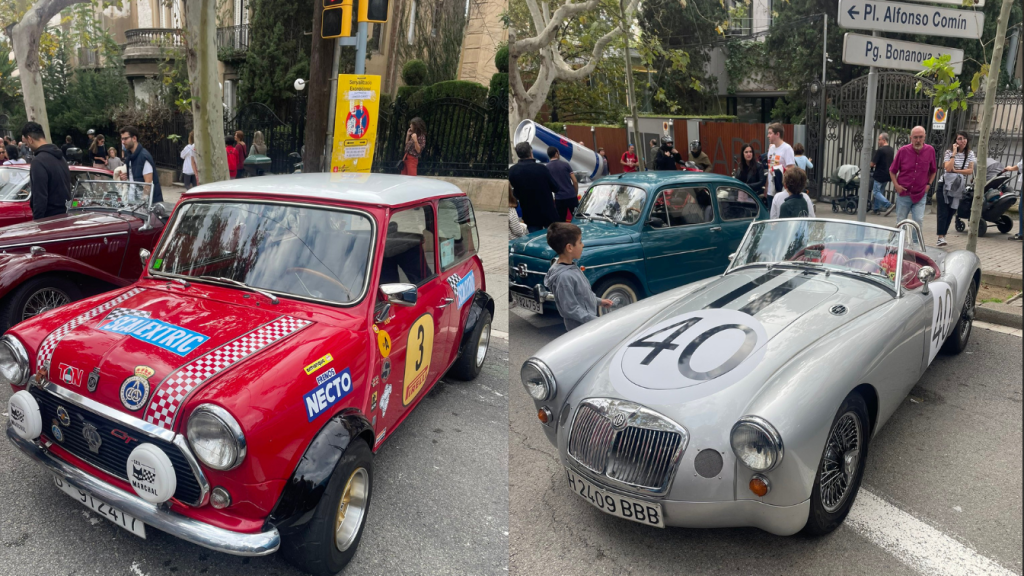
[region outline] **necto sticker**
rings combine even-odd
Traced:
[[[307,414],[308,421],[311,422],[335,405],[352,391],[352,380],[349,367],[337,374],[333,374],[321,382],[312,390],[304,395],[303,401]],[[324,376],[334,371],[332,369],[320,376]]]
[[[191,331],[181,327],[154,319],[137,316],[131,314],[122,316],[99,327],[100,330],[112,332],[129,336],[171,352],[180,356],[185,356],[200,346],[208,340],[208,336]]]

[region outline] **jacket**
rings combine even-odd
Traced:
[[[556,261],[549,270],[544,281],[545,286],[554,294],[556,307],[563,320],[567,330],[571,330],[585,323],[597,318],[597,311],[600,301],[593,292],[588,281],[581,270],[574,264],[563,264]]]
[[[146,161],[149,162],[154,171],[152,182],[153,187],[152,196],[152,202],[155,204],[163,201],[161,188],[154,160],[148,151],[140,145],[137,144],[134,152],[126,155],[124,162],[131,176],[131,180],[138,182],[145,182],[143,174]]]
[[[30,168],[31,192],[31,204],[33,219],[37,219],[67,213],[67,203],[71,198],[71,182],[70,171],[61,151],[55,144],[45,144],[36,149],[35,156]]]
[[[558,185],[545,165],[537,163],[533,158],[521,160],[509,169],[509,182],[513,189],[513,194],[519,201],[523,216],[523,221],[529,226],[539,228],[546,228],[553,222],[560,220],[554,203],[553,195],[558,189]]]

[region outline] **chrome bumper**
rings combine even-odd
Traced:
[[[264,556],[274,553],[280,547],[280,535],[276,529],[256,534],[235,532],[212,526],[149,503],[134,495],[114,487],[93,477],[57,458],[36,442],[24,440],[14,432],[13,427],[7,426],[7,436],[13,444],[34,461],[78,488],[90,492],[99,499],[137,518],[146,524],[192,543],[220,552],[242,556]]]
[[[532,299],[536,300],[541,303],[548,302],[555,302],[554,294],[546,290],[540,291],[535,287],[531,287],[523,285],[510,281],[509,287],[513,289],[517,288],[530,293]],[[537,286],[541,286],[539,283]]]

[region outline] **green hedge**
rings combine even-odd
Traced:
[[[423,86],[402,86],[398,88],[397,95],[397,100],[408,100],[412,96],[423,89]]]
[[[424,88],[408,98],[409,104],[414,106],[428,101],[444,98],[458,98],[485,105],[488,94],[488,89],[482,85],[474,82],[455,80],[436,83]]]
[[[403,66],[401,72],[401,76],[406,85],[411,86],[421,86],[427,75],[427,67],[424,61],[414,59],[406,62]]]
[[[495,97],[507,99],[510,90],[509,87],[509,74],[507,73],[498,72],[492,75],[490,82],[488,93],[488,97]]]
[[[496,66],[499,73],[508,73],[509,69],[509,50],[507,45],[502,45],[496,52],[494,60]]]
[[[615,125],[607,124],[582,123],[566,122],[543,122],[541,124],[550,129],[561,134],[563,131],[563,126],[595,127],[610,128],[625,128],[624,124]]]
[[[638,118],[651,118],[680,119],[688,119],[723,122],[734,122],[738,120],[738,117],[733,115],[672,115],[650,114],[638,114]]]

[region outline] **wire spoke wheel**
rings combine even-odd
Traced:
[[[69,295],[58,289],[51,287],[44,287],[29,296],[22,311],[22,322],[37,315],[70,303],[71,299]]]
[[[365,468],[358,468],[352,473],[347,482],[339,502],[335,523],[335,544],[338,550],[342,552],[346,551],[355,540],[366,512],[369,495],[369,476]]]
[[[825,451],[819,482],[819,488],[822,505],[826,512],[833,513],[841,507],[849,495],[857,473],[863,439],[863,426],[857,413],[850,411],[843,414],[830,432]]]
[[[961,342],[966,342],[972,329],[973,321],[975,314],[975,304],[974,285],[972,281],[969,285],[961,315],[960,338]]]

